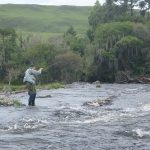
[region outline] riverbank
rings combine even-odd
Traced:
[[[24,85],[10,85],[12,86],[1,84],[0,87],[0,106],[20,106],[23,104],[19,102],[21,101],[15,99],[15,101],[12,97],[11,99],[11,94],[15,94],[20,93],[27,91],[26,86]],[[39,85],[37,85],[37,89],[47,90],[54,89],[64,88],[65,86],[61,83],[56,82],[54,83]],[[49,97],[51,96],[49,95],[48,95]]]
[[[9,85],[11,86],[4,84],[0,84],[0,92],[14,92],[14,93],[26,91],[26,86],[24,85]],[[52,83],[44,84],[40,84],[35,87],[38,89],[48,89],[46,90],[53,89],[64,88],[65,87],[64,84],[58,82],[54,82]]]

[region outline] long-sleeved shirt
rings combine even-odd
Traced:
[[[32,84],[36,84],[36,77],[41,74],[41,70],[38,70],[38,71],[31,68],[30,68],[26,70],[25,75],[23,81],[24,82],[28,82]]]

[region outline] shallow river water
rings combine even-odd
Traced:
[[[63,89],[38,91],[37,96],[51,95],[51,98],[37,98],[35,107],[24,106],[22,107],[0,107],[0,150],[150,150],[150,85],[132,84],[103,84],[101,88],[96,88],[95,84],[81,83],[73,83],[75,84],[68,85]],[[83,106],[84,102],[95,100],[99,98],[106,98],[113,95],[113,101],[111,105],[107,105],[100,107],[91,107]],[[22,103],[27,105],[28,96],[26,92],[21,94],[12,95],[15,99],[19,99]]]

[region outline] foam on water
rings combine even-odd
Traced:
[[[129,119],[130,118],[140,117],[145,115],[146,114],[142,112],[146,110],[149,108],[150,108],[149,105],[144,105],[144,108],[143,106],[135,108],[129,108],[129,107],[122,110],[113,111],[108,109],[107,111],[104,109],[84,109],[84,107],[60,107],[60,109],[57,109],[55,114],[58,118],[59,116],[59,121],[62,123],[71,123],[87,124],[99,122],[106,122],[104,123],[110,122],[114,122],[119,121],[121,122]]]
[[[146,104],[142,106],[142,110],[145,111],[150,111],[150,104]]]
[[[11,126],[10,123],[8,125],[2,126],[0,128],[1,131],[19,131],[21,132],[28,129],[32,130],[33,129],[38,129],[48,126],[49,121],[45,119],[46,120],[39,119],[35,120],[37,119],[31,119],[33,118],[27,119],[24,118],[20,120],[16,123],[11,123]]]
[[[110,149],[119,149],[117,150],[128,149],[139,150],[143,149],[148,150],[150,146],[148,141],[150,137],[150,130],[149,126],[150,116],[149,117],[150,109],[149,99],[150,93],[150,87],[143,85],[133,85],[129,84],[125,85],[113,84],[105,84],[100,88],[96,88],[95,85],[87,84],[79,85],[81,84],[75,84],[66,89],[45,91],[41,91],[41,95],[49,93],[52,95],[52,99],[36,99],[36,107],[29,107],[19,108],[7,107],[9,109],[1,108],[0,125],[1,136],[0,145],[4,147],[6,150],[9,142],[10,149],[20,149],[24,150],[29,149],[54,149],[58,150],[63,149],[67,150],[74,149],[85,149],[89,150]],[[98,99],[101,97],[108,97],[114,95],[113,101],[112,105],[99,107],[91,107],[83,106],[84,102]],[[19,96],[23,103],[27,103],[27,93],[25,93],[23,97]]]
[[[149,138],[150,134],[150,130],[148,131],[147,131],[143,129],[137,128],[139,129],[135,129],[131,131],[136,134],[138,137],[142,138],[143,137],[147,137],[148,136]]]
[[[142,105],[141,103],[141,106],[133,108],[128,108],[130,107],[123,109],[123,112],[127,113],[125,114],[130,114],[131,116],[136,117],[145,115],[145,113],[149,113],[150,109],[150,104],[146,104]]]

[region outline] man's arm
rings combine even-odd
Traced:
[[[41,74],[41,73],[43,69],[44,68],[40,68],[39,70],[32,69],[31,68],[30,73],[36,76]]]

